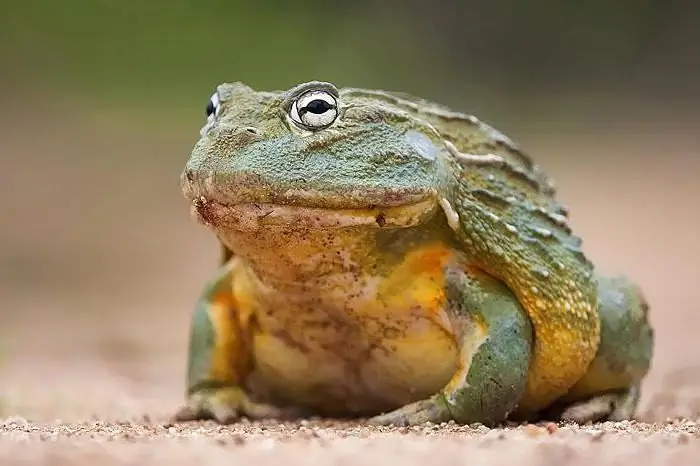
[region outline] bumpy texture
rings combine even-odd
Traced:
[[[240,83],[220,85],[207,108],[208,120],[182,174],[183,190],[198,218],[215,232],[223,249],[221,269],[203,293],[193,316],[188,377],[188,402],[176,417],[181,420],[211,417],[225,423],[243,415],[254,417],[339,416],[371,416],[371,423],[413,424],[425,421],[498,422],[510,417],[531,419],[544,415],[580,420],[629,418],[634,412],[641,382],[649,368],[653,340],[643,296],[629,280],[600,277],[581,250],[581,241],[570,230],[567,210],[556,201],[553,183],[512,141],[476,118],[410,96],[359,89],[337,89],[329,83],[311,81],[284,92],[257,92]]]

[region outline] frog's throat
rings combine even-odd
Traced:
[[[326,209],[259,204],[224,205],[208,202],[205,211],[198,211],[198,215],[209,224],[223,244],[245,263],[265,286],[281,289],[292,295],[298,286],[314,288],[313,295],[336,288],[343,282],[343,289],[355,289],[358,283],[388,274],[399,264],[407,253],[431,245],[447,245],[451,233],[437,201],[424,201],[398,207],[353,210],[347,209]]]

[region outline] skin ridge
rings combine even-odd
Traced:
[[[475,134],[479,134],[481,141],[480,149],[488,151],[499,150],[507,150],[514,161],[513,167],[521,167],[525,169],[524,173],[529,177],[528,172],[532,172],[543,190],[551,196],[555,193],[553,181],[538,168],[531,157],[524,152],[509,138],[474,116],[452,110],[445,106],[406,94],[396,93],[378,90],[367,90],[352,88],[346,88],[341,91],[341,95],[345,95],[385,101],[399,108],[415,117],[441,128],[441,132],[448,140],[459,139],[459,137],[450,137],[450,126],[459,126],[461,132],[464,126],[470,127]]]
[[[536,330],[535,346],[528,390],[522,404],[525,409],[536,410],[542,409],[562,395],[581,377],[595,356],[600,336],[600,325],[597,313],[598,299],[593,274],[593,267],[580,248],[581,240],[571,234],[571,230],[553,211],[549,195],[545,189],[525,189],[524,185],[513,182],[514,170],[503,168],[510,166],[510,160],[503,158],[477,172],[459,158],[452,158],[451,163],[457,180],[453,198],[462,219],[463,228],[457,233],[474,252],[475,261],[488,272],[503,279],[527,308]],[[496,211],[482,201],[484,195],[473,195],[472,186],[489,193],[491,198],[501,198],[506,207]],[[585,349],[580,351],[569,341],[572,337],[579,340]],[[472,152],[467,140],[458,148],[463,151]],[[554,359],[557,352],[568,354],[570,359]]]

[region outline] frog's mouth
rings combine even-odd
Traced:
[[[292,186],[285,188],[271,186],[254,177],[238,174],[233,180],[224,176],[218,177],[213,173],[205,176],[200,172],[185,170],[181,178],[183,194],[192,204],[193,214],[203,223],[217,228],[249,231],[264,227],[325,228],[337,228],[362,225],[391,228],[405,228],[421,223],[434,213],[439,206],[437,199],[437,189],[432,187],[400,188],[359,186],[330,189],[326,192]]]
[[[336,208],[314,207],[266,203],[239,203],[229,204],[214,200],[208,200],[203,196],[192,201],[192,213],[202,223],[221,229],[253,232],[257,230],[275,228],[300,230],[313,229],[331,229],[358,226],[364,226],[378,228],[408,228],[422,223],[431,217],[437,210],[438,204],[433,198],[398,206],[362,208]]]

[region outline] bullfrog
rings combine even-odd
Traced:
[[[399,92],[337,87],[329,82],[311,81],[284,91],[258,91],[240,82],[219,84],[206,107],[207,118],[181,175],[181,188],[194,216],[213,233],[222,250],[217,269],[199,297],[191,319],[185,402],[175,413],[175,421],[210,419],[229,424],[242,417],[288,419],[312,416],[362,419],[371,424],[408,425],[443,422],[495,424],[506,420],[566,419],[577,422],[628,419],[635,414],[642,382],[651,365],[653,341],[647,302],[640,288],[627,277],[602,275],[583,252],[581,239],[572,232],[568,209],[558,201],[553,181],[515,142],[485,122],[445,106]]]

